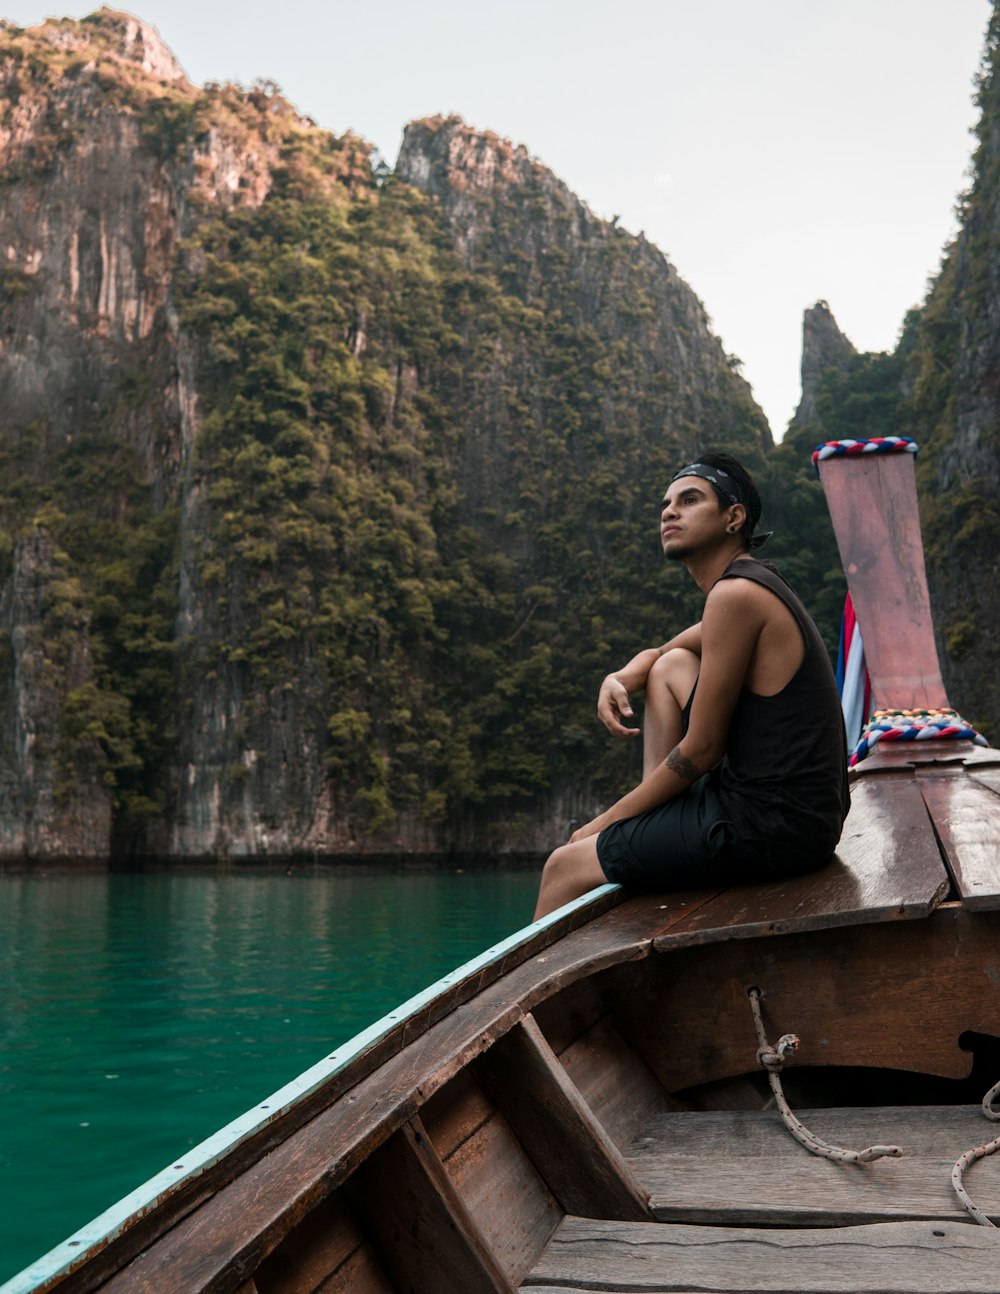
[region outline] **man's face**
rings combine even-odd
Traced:
[[[706,546],[717,544],[725,538],[729,509],[721,509],[718,497],[709,483],[699,477],[680,477],[669,485],[661,504],[660,519],[660,536],[664,554],[669,559],[680,560]]]

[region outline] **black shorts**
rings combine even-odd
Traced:
[[[633,889],[656,890],[695,888],[775,877],[764,850],[741,839],[733,823],[727,818],[715,787],[712,771],[696,780],[687,791],[648,813],[616,822],[597,835],[597,856],[607,879]]]

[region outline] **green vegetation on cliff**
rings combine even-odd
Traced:
[[[697,614],[700,599],[682,570],[664,568],[657,544],[657,505],[670,472],[699,447],[730,448],[758,471],[778,534],[771,551],[809,600],[821,589],[834,625],[840,613],[829,554],[813,544],[818,489],[792,445],[770,456],[767,426],[690,292],[655,247],[597,219],[525,152],[447,118],[414,124],[394,175],[355,137],[335,138],[299,118],[272,85],[192,87],[132,19],[103,10],[92,22],[1,35],[0,78],[17,89],[1,148],[0,225],[15,238],[33,204],[69,211],[94,168],[76,165],[113,141],[116,166],[134,175],[128,188],[88,193],[68,271],[64,244],[44,251],[39,274],[10,263],[4,307],[21,367],[0,365],[0,388],[8,394],[0,514],[8,576],[15,579],[22,535],[43,524],[61,556],[51,578],[91,670],[62,691],[60,777],[94,759],[115,804],[117,848],[225,853],[330,848],[343,852],[479,848],[550,837],[633,778],[636,747],[609,746],[592,715],[599,678],[640,646],[662,641]],[[139,37],[167,77],[149,79],[127,54]],[[33,338],[43,325],[65,354],[38,359]]]

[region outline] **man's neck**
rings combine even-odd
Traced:
[[[683,563],[703,593],[707,594],[733,561],[741,557],[749,557],[750,553],[738,539],[731,544],[727,543],[719,548],[707,553],[702,552],[683,559]]]

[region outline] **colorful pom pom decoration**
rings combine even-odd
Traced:
[[[849,760],[849,766],[853,767],[866,758],[879,742],[892,741],[953,739],[970,740],[981,746],[989,746],[988,741],[953,710],[876,710],[867,724],[856,747]]]
[[[812,455],[812,462],[817,471],[819,462],[834,457],[853,457],[872,454],[898,453],[902,452],[916,454],[918,449],[916,442],[909,437],[889,436],[854,440],[850,439],[829,441],[817,446]]]

